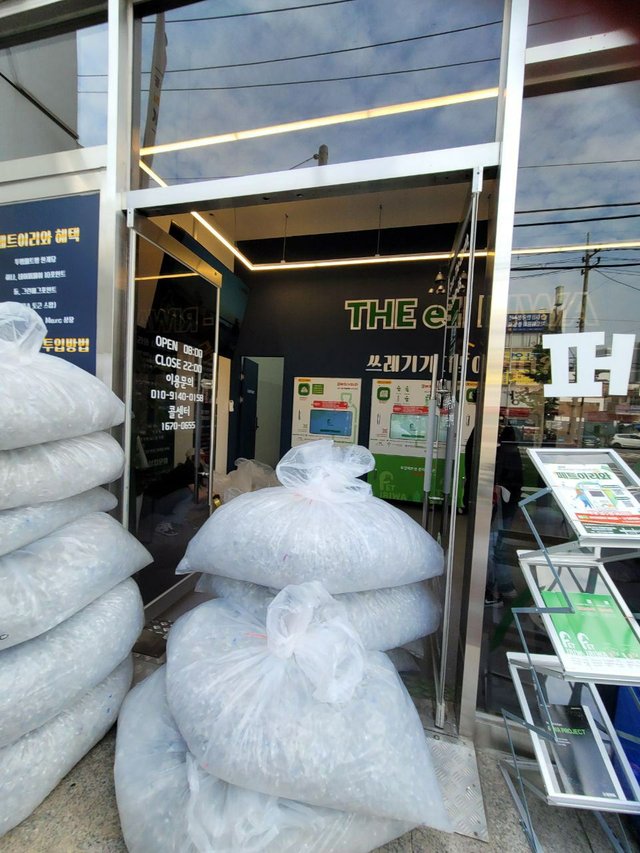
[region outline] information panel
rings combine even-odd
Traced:
[[[97,292],[99,209],[99,194],[50,199],[0,206],[0,301],[13,301],[28,305],[40,315],[48,329],[46,334],[41,351],[59,356],[94,374],[96,365]]]
[[[338,444],[353,444],[357,442],[359,419],[361,387],[361,379],[295,377],[294,382],[294,400],[292,424],[292,447],[313,440],[328,438],[332,439]]]

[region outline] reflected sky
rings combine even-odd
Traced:
[[[640,240],[640,82],[636,81],[527,99],[524,103],[514,236],[514,247],[520,248],[592,243]],[[589,257],[587,312],[584,321],[584,331],[603,330],[608,333],[636,333],[640,311],[640,250],[636,249],[603,250]],[[513,255],[509,311],[546,309],[552,306],[556,287],[564,287],[564,331],[578,331],[585,267],[585,251],[557,254]]]
[[[101,81],[101,89],[106,88],[105,77],[89,77],[85,76],[106,74],[108,66],[107,24],[78,31],[77,36],[78,75],[78,124],[79,142],[82,147],[105,144],[107,137],[106,119],[107,115],[107,96],[96,91],[84,93],[89,79],[93,82],[91,88],[96,88],[93,84],[96,80]]]
[[[206,1],[166,14],[167,59],[156,142],[165,142],[417,100],[497,85],[502,11],[501,0],[458,0],[449,4],[408,0],[350,0],[276,12],[275,8],[293,4],[269,2],[269,14],[245,14],[268,8],[255,0],[222,3]],[[154,167],[168,183],[291,168],[311,158],[321,144],[328,144],[331,163],[490,141],[494,136],[495,100],[327,128],[270,139],[155,156]],[[155,18],[145,19],[142,29],[142,69],[150,70]],[[149,75],[142,74],[142,116],[145,112]]]

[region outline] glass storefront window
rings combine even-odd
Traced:
[[[494,140],[502,17],[502,0],[478,3],[459,0],[445,7],[398,0],[391,16],[386,0],[357,4],[347,0],[265,9],[251,0],[239,7],[208,0],[142,19],[141,30],[141,144],[144,162],[169,184],[281,170],[317,164],[327,146],[329,162],[334,163],[475,144]],[[212,137],[206,145],[190,148],[176,143]],[[157,145],[170,145],[169,150],[153,152]],[[300,122],[294,131],[284,126]]]
[[[215,328],[217,321],[217,296],[215,287],[151,243],[139,238],[136,273],[135,342],[134,346],[131,493],[129,528],[152,554],[155,561],[137,576],[145,604],[176,584],[175,569],[192,537],[209,516],[209,462],[211,454],[211,430]]]
[[[501,418],[486,600],[479,705],[489,712],[518,711],[506,663],[505,651],[522,651],[511,608],[532,603],[518,564],[517,550],[537,547],[518,503],[543,485],[526,452],[527,447],[584,448],[613,447],[634,471],[640,472],[640,347],[635,337],[640,309],[640,175],[638,171],[640,134],[640,83],[633,81],[528,98],[524,104],[501,406]],[[584,345],[592,348],[586,357],[601,358],[610,353],[616,335],[632,336],[628,362],[618,358],[611,370],[605,362],[589,377],[595,383],[583,397],[560,382],[583,382],[579,364],[587,351],[573,339],[563,361],[553,358],[542,336],[598,333]],[[574,538],[554,500],[549,495],[529,506],[538,531],[547,546],[564,543]],[[637,560],[627,560],[606,566],[632,611],[640,611],[640,600],[636,591]],[[521,621],[530,652],[552,653],[546,634],[536,617],[527,616]],[[545,396],[544,385],[559,388],[557,395]]]
[[[0,112],[5,118],[0,125],[0,159],[5,160],[40,155],[104,144],[106,139],[107,96],[106,91],[107,69],[107,25],[103,24],[0,50]]]

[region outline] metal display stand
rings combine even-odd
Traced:
[[[544,850],[532,824],[526,796],[529,791],[550,805],[583,809],[593,812],[614,850],[626,853],[632,850],[620,819],[620,814],[640,814],[640,788],[614,726],[596,688],[595,684],[640,685],[640,628],[605,568],[606,562],[640,556],[640,480],[613,450],[527,450],[546,486],[519,504],[540,549],[517,554],[534,605],[513,608],[512,613],[524,653],[507,652],[508,664],[522,715],[502,709],[511,752],[511,761],[503,762],[501,769],[520,816],[522,827],[534,853]],[[577,538],[565,545],[546,548],[530,514],[528,505],[551,493]],[[531,621],[548,635],[556,655],[532,654],[527,644],[525,627]],[[528,729],[536,761],[522,759],[516,754],[512,727]],[[613,555],[603,556],[603,549],[613,549]],[[616,832],[610,827],[612,814]]]

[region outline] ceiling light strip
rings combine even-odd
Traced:
[[[188,273],[180,273],[155,275],[141,276],[135,276],[135,281],[153,281],[165,279],[170,279],[192,277],[199,277],[199,274],[195,272],[190,272]]]
[[[396,255],[300,262],[283,262],[263,264],[254,264],[231,242],[196,211],[192,211],[191,215],[199,222],[235,256],[248,269],[255,272],[295,269],[325,268],[386,263],[400,263],[414,261],[448,260],[452,257],[451,253],[422,253],[407,255]],[[512,249],[511,255],[538,255],[612,249],[633,249],[640,248],[640,241],[613,242],[570,244],[562,246],[519,248]],[[140,160],[140,167],[163,188],[169,186],[153,170]],[[486,250],[476,250],[476,257],[487,257],[490,253]]]
[[[237,249],[235,245],[225,238],[223,234],[216,229],[199,213],[195,211],[191,211],[191,215],[201,224],[239,260],[251,271],[254,265]],[[164,180],[150,167],[140,160],[139,163],[141,169],[162,187],[168,186]]]
[[[144,156],[180,150],[185,150],[243,140],[252,139],[357,121],[371,119],[494,98],[498,96],[498,87],[461,93],[350,112],[319,117],[257,128],[145,147],[141,148],[140,155]]]
[[[168,185],[150,166],[149,166],[140,159],[139,162],[139,166],[141,169],[143,171],[162,187],[167,189]]]
[[[191,215],[200,223],[239,260],[250,270],[255,269],[254,265],[235,245],[225,238],[225,237],[197,212],[191,210]]]
[[[253,264],[252,271],[256,272],[273,271],[291,269],[295,270],[308,269],[344,267],[360,265],[370,265],[390,263],[402,263],[414,261],[441,261],[450,260],[452,256],[450,252],[442,253],[422,253],[402,255],[396,255],[361,257],[315,261],[284,262],[260,264]],[[476,256],[485,256],[487,252],[476,252]]]

